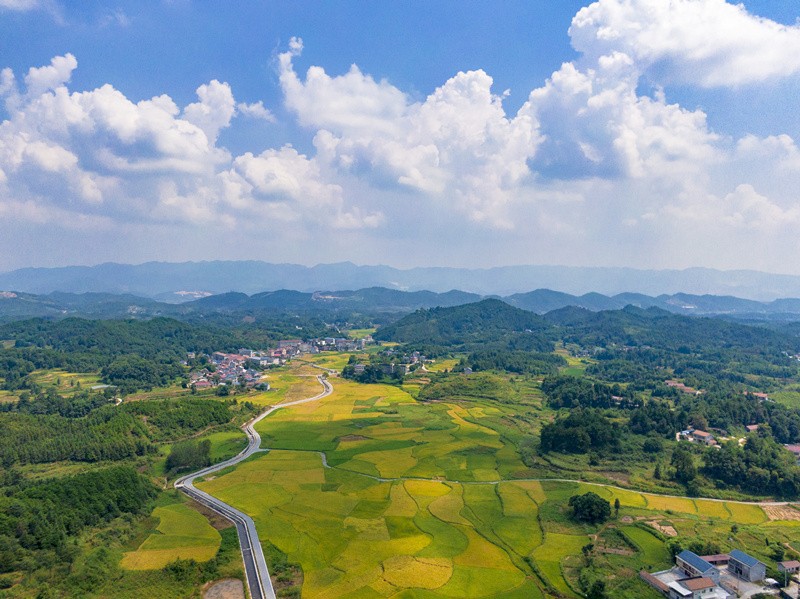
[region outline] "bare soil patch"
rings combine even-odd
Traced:
[[[617,483],[621,486],[628,486],[630,483],[630,477],[627,473],[603,471],[601,474]]]
[[[339,441],[344,442],[360,441],[364,440],[368,440],[368,437],[367,437],[360,435],[350,434],[352,435],[346,435],[339,438]]]
[[[677,537],[678,533],[674,527],[670,525],[661,525],[658,521],[652,520],[654,521],[647,521],[646,524],[647,524],[663,534],[669,537]]]
[[[225,580],[216,581],[208,584],[206,589],[203,593],[203,599],[246,599],[243,582],[237,579],[223,579]]]
[[[800,521],[800,511],[793,506],[788,505],[784,506],[762,505],[761,507],[766,514],[769,520],[773,521],[777,520],[790,521]]]

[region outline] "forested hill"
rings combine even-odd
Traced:
[[[75,317],[57,321],[42,319],[27,320],[0,326],[0,339],[14,340],[17,347],[33,346],[44,349],[52,349],[59,352],[98,353],[112,357],[123,354],[135,353],[143,357],[154,358],[165,352],[182,356],[188,351],[211,351],[229,349],[234,351],[241,340],[230,332],[192,325],[168,318],[156,318],[144,321],[130,320],[86,320]]]
[[[520,349],[547,351],[553,349],[547,333],[552,328],[543,317],[511,306],[497,299],[489,299],[478,302],[449,308],[434,308],[415,312],[390,325],[380,328],[375,339],[405,343],[421,347],[455,347],[470,351],[480,344],[514,343]]]
[[[686,354],[714,350],[718,352],[736,350],[758,355],[800,351],[800,338],[796,334],[737,323],[715,318],[698,318],[673,314],[657,308],[643,309],[629,306],[623,309],[597,312],[571,307],[559,309],[544,315],[544,319],[555,327],[555,335],[564,342],[573,342],[585,346],[607,347],[612,346],[653,347],[678,351]]]
[[[771,363],[786,366],[789,362],[788,354],[800,353],[800,336],[793,332],[775,330],[718,319],[692,317],[673,314],[657,308],[642,309],[630,306],[623,309],[598,312],[572,307],[562,308],[541,316],[510,306],[499,300],[486,300],[457,307],[420,310],[380,329],[375,337],[380,340],[400,342],[441,353],[446,348],[472,352],[482,348],[524,349],[549,352],[554,342],[573,343],[585,348],[602,348],[608,352],[615,347],[620,351],[663,351],[690,357],[694,354],[725,356],[725,361],[735,358],[766,356]]]
[[[233,332],[197,326],[162,317],[144,321],[122,320],[99,321],[71,318],[58,321],[35,319],[0,326],[0,340],[10,341],[15,346],[0,352],[0,378],[4,379],[3,387],[12,390],[23,384],[25,377],[36,369],[61,368],[74,372],[93,372],[100,371],[104,380],[125,390],[145,389],[165,384],[183,372],[180,363],[189,351],[232,351],[242,346],[242,338]]]

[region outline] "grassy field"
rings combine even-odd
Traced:
[[[134,551],[125,554],[120,563],[122,568],[130,570],[153,570],[160,569],[177,559],[192,559],[198,562],[208,561],[215,556],[220,546],[221,540],[219,532],[212,527],[203,515],[192,509],[183,502],[169,505],[156,507],[151,516],[159,520],[156,530]]]
[[[769,394],[771,399],[788,407],[793,408],[800,408],[800,390],[793,388],[790,390],[785,390]]]
[[[559,349],[555,352],[567,361],[567,366],[560,368],[560,373],[564,375],[575,376],[579,377],[583,375],[586,369],[592,362],[591,360],[584,358],[578,358],[569,354],[569,352],[563,349]]]
[[[431,363],[426,364],[426,370],[433,372],[442,372],[446,370],[450,371],[461,361],[457,358],[450,358],[448,359],[438,359]]]
[[[374,334],[378,330],[375,328],[365,328],[363,329],[352,329],[348,331],[348,337],[351,339],[361,339]]]
[[[95,385],[101,384],[98,374],[86,373],[71,373],[61,369],[36,370],[28,376],[40,386],[55,386],[61,394],[67,394],[81,387],[85,388]]]
[[[351,353],[324,352],[319,354],[304,357],[303,360],[317,365],[323,368],[327,368],[335,370],[339,373],[346,366],[350,357]],[[357,356],[366,356],[361,352],[352,352]]]
[[[55,387],[60,395],[69,397],[81,391],[92,388],[92,386],[102,384],[97,373],[70,373],[62,369],[35,370],[29,376],[33,382],[42,387]],[[18,393],[4,391],[0,391],[0,402],[5,398],[8,401],[18,399]]]

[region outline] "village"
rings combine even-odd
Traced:
[[[783,577],[782,581],[767,577],[767,565],[759,560],[740,550],[734,550],[726,554],[700,556],[690,550],[684,550],[675,556],[675,565],[670,569],[652,573],[641,571],[639,576],[651,586],[671,599],[718,599],[749,598],[763,594],[783,597],[787,599],[797,599],[800,593],[800,587],[793,577],[800,572],[800,561],[794,560],[777,562],[776,570]]]
[[[305,341],[298,339],[282,340],[277,342],[277,347],[263,350],[257,350],[242,348],[235,353],[213,352],[210,356],[191,352],[187,354],[186,365],[190,361],[201,360],[205,362],[205,366],[192,371],[189,376],[187,386],[196,391],[223,386],[238,386],[263,390],[269,390],[269,384],[263,380],[262,370],[283,365],[293,358],[303,354],[316,354],[326,351],[363,351],[367,344],[372,342],[372,338],[368,336],[357,340],[332,337],[318,338]]]

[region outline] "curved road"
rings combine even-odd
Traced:
[[[321,375],[316,378],[323,386],[323,391],[315,396],[274,406],[247,423],[244,428],[248,438],[248,446],[235,457],[182,477],[175,481],[174,486],[196,501],[211,509],[234,523],[237,529],[244,565],[247,582],[252,599],[275,599],[276,597],[255,525],[251,517],[203,491],[193,486],[196,479],[239,463],[260,450],[261,438],[254,428],[255,424],[272,413],[282,408],[315,401],[331,394],[334,387]]]

